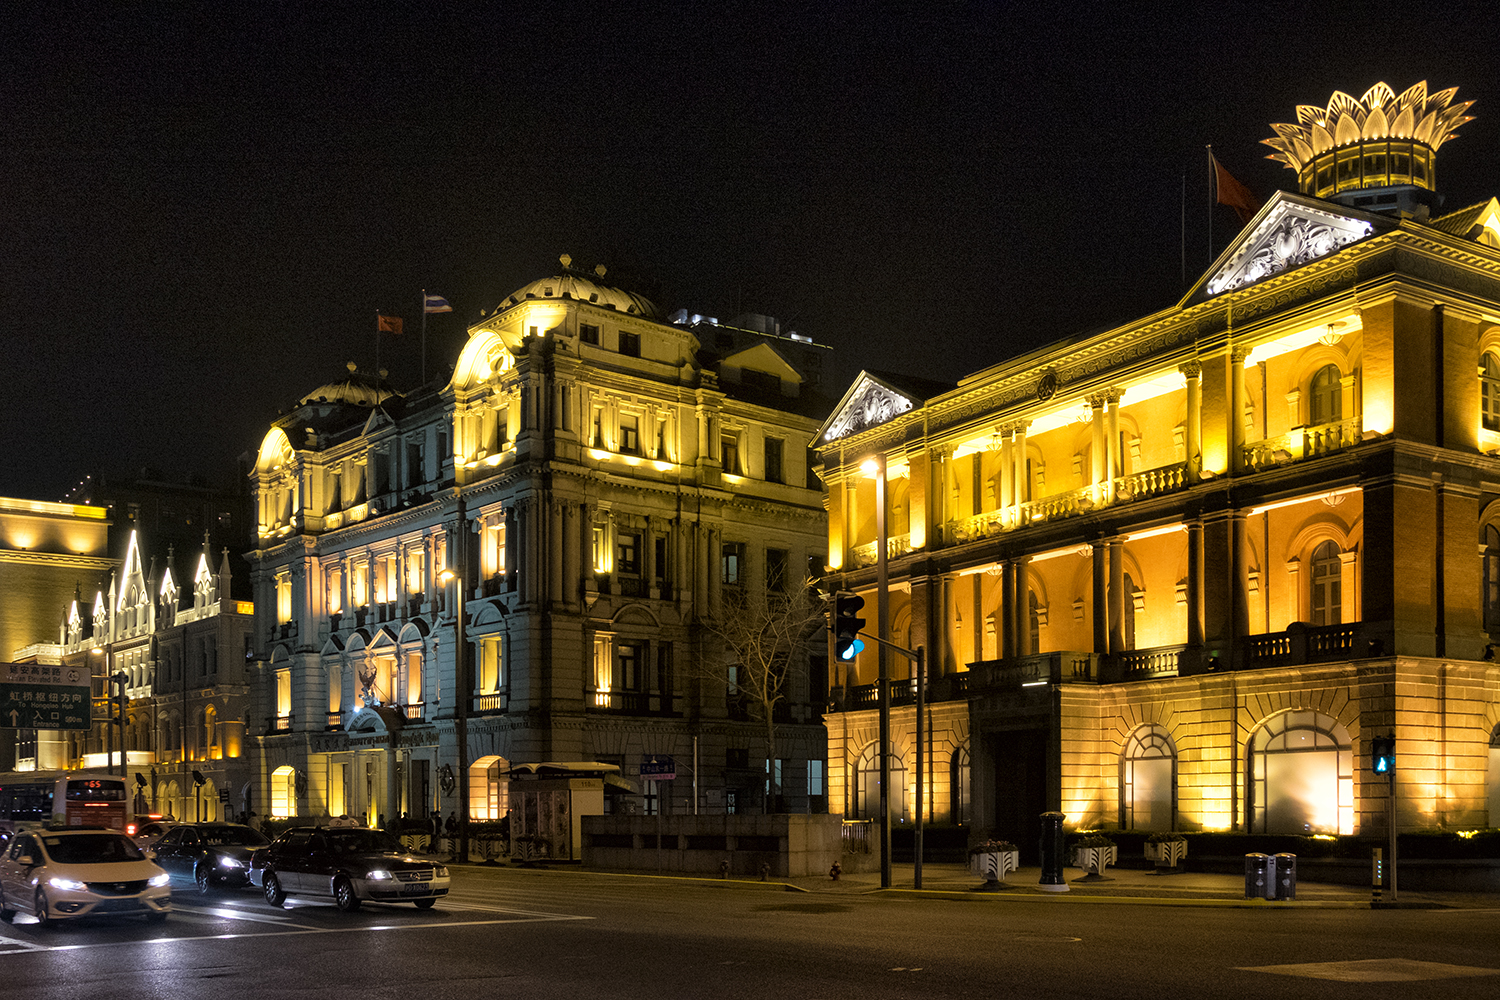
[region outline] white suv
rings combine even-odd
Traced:
[[[146,858],[134,841],[119,832],[103,830],[38,830],[18,833],[6,847],[0,859],[0,919],[10,922],[17,912],[30,913],[45,927],[61,920],[93,916],[143,916],[152,923],[165,920],[171,909],[169,875]]]

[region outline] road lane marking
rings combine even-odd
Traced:
[[[493,926],[522,923],[588,921],[596,918],[586,916],[553,914],[549,915],[529,914],[510,919],[449,921],[418,924],[386,924],[370,926],[328,928],[297,925],[279,930],[157,937],[137,940],[100,942],[81,944],[32,944],[23,950],[9,951],[0,950],[0,959],[7,955],[34,952],[76,951],[136,946],[157,946],[183,942],[247,939],[258,939],[267,937],[327,934],[347,934],[369,932],[438,930],[459,927]]]
[[[1398,958],[1380,958],[1367,960],[1292,964],[1255,967],[1240,967],[1240,971],[1251,971],[1291,976],[1348,982],[1380,982],[1423,981],[1480,976],[1500,975],[1500,969],[1462,966]]]

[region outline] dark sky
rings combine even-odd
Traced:
[[[6,17],[0,86],[0,495],[58,500],[87,473],[128,474],[149,464],[174,480],[195,472],[227,483],[237,454],[255,448],[277,411],[355,362],[373,368],[375,311],[404,316],[408,334],[380,348],[398,388],[419,381],[419,291],[446,295],[456,311],[428,323],[428,376],[454,362],[467,325],[520,285],[554,273],[562,253],[674,308],[729,318],[740,310],[769,313],[835,350],[833,395],[864,366],[952,380],[1031,347],[1169,306],[1181,295],[1184,185],[1188,282],[1208,265],[1210,216],[1217,251],[1238,227],[1231,209],[1209,210],[1205,143],[1258,195],[1294,185],[1292,172],[1264,158],[1270,121],[1294,121],[1297,103],[1325,104],[1336,88],[1359,95],[1376,82],[1457,86],[1477,117],[1439,154],[1439,186],[1453,209],[1500,192],[1500,62],[1493,4],[1182,4],[1049,4],[1018,14],[1019,4],[411,4],[175,4],[40,4]]]

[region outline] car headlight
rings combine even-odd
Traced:
[[[87,884],[82,881],[55,876],[48,879],[48,884],[53,887],[61,890],[76,891],[82,891],[87,889]]]
[[[243,870],[246,866],[243,862],[234,858],[225,856],[220,858],[218,862],[218,866],[228,869],[238,869]]]
[[[449,877],[449,870],[444,866],[437,866],[435,872],[435,876],[441,878]]]
[[[372,880],[388,880],[393,878],[392,874],[389,870],[381,869],[375,869],[370,871],[366,877]]]
[[[154,876],[149,879],[149,884],[154,887],[166,886],[170,884],[170,874],[163,873],[158,875]]]

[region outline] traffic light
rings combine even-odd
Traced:
[[[864,642],[857,636],[866,624],[864,619],[856,616],[865,604],[864,599],[854,594],[840,593],[835,596],[835,614],[834,627],[836,656],[843,661],[852,660],[864,647]]]
[[[1377,774],[1390,774],[1394,772],[1395,764],[1394,736],[1374,736],[1371,741],[1371,752],[1372,770]]]

